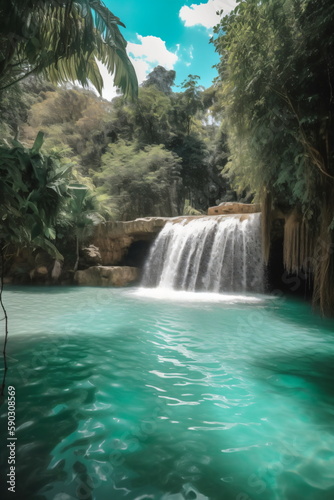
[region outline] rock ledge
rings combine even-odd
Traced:
[[[83,286],[125,286],[138,280],[139,276],[139,271],[137,267],[121,266],[92,266],[85,270],[80,270],[75,273],[74,279],[77,284]]]

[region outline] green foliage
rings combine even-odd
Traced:
[[[183,215],[192,216],[196,216],[203,215],[203,212],[197,210],[190,205],[190,201],[186,199],[185,202],[184,206]]]
[[[83,240],[92,234],[93,227],[105,220],[100,212],[104,210],[99,202],[97,195],[96,197],[87,186],[83,184],[75,184],[71,183],[68,187],[70,193],[70,197],[65,207],[64,214],[70,221],[73,226],[75,235],[81,240]]]
[[[21,126],[21,137],[26,143],[31,143],[37,132],[41,129],[45,134],[44,150],[49,152],[55,148],[67,151],[67,155],[74,162],[83,174],[87,175],[90,169],[99,169],[102,151],[108,143],[107,126],[110,115],[111,105],[91,92],[77,89],[59,89],[55,91],[43,92],[39,99],[31,106],[26,123]]]
[[[133,123],[136,129],[136,137],[141,145],[152,144],[159,144],[164,142],[164,138],[170,133],[171,127],[170,119],[172,107],[170,98],[153,86],[145,88],[141,88],[139,91],[139,96],[138,100],[131,108],[133,119]]]
[[[225,116],[225,128],[228,132],[231,155],[227,170],[239,189],[247,189],[260,195],[264,191],[270,190],[275,203],[284,207],[300,206],[304,214],[309,218],[317,208],[319,188],[328,176],[333,174],[332,128],[330,117],[333,110],[332,92],[334,69],[332,54],[334,38],[331,28],[334,17],[334,8],[332,2],[326,1],[319,3],[309,0],[270,0],[260,3],[253,0],[247,0],[240,3],[230,16],[225,17],[215,30],[218,37],[215,42],[216,48],[222,57],[219,67]]]
[[[140,150],[136,144],[130,144],[122,140],[110,146],[102,158],[102,171],[95,176],[100,186],[98,190],[111,196],[112,200],[116,200],[119,218],[129,220],[137,217],[150,216],[171,216],[179,214],[177,206],[179,183],[180,158],[172,152],[168,151],[161,145],[151,145]]]
[[[70,197],[65,207],[64,207],[62,224],[64,225],[64,220],[67,220],[67,227],[75,238],[76,242],[76,261],[74,265],[74,271],[78,269],[80,245],[87,237],[91,235],[95,226],[104,221],[104,219],[99,211],[100,207],[97,198],[89,189],[85,184],[72,184],[68,186]],[[70,237],[68,233],[66,237]]]
[[[176,115],[178,122],[183,124],[184,128],[184,132],[188,135],[190,134],[192,123],[194,118],[198,112],[198,111],[203,109],[202,94],[204,88],[198,85],[198,80],[201,78],[197,75],[188,75],[188,79],[183,81],[181,85],[183,92],[177,95],[176,104]]]
[[[187,136],[180,135],[174,138],[172,144],[174,152],[182,158],[182,165],[180,174],[186,198],[190,199],[192,206],[193,204],[196,208],[207,209],[207,200],[204,191],[209,179],[208,166],[207,159],[208,155],[208,151],[205,144],[201,138],[197,134],[185,135]]]
[[[207,111],[215,101],[215,91],[211,91],[210,97],[203,98],[203,91],[198,82],[199,77],[190,75],[183,85],[183,92],[173,93],[161,91],[155,82],[158,76],[164,75],[167,79],[168,72],[163,73],[158,67],[149,76],[144,87],[139,89],[139,97],[137,103],[128,103],[122,98],[115,98],[110,114],[111,118],[110,127],[115,142],[120,139],[127,141],[136,141],[141,148],[151,144],[163,144],[165,148],[177,154],[182,160],[180,174],[182,182],[178,193],[179,199],[177,204],[181,214],[185,198],[189,198],[196,209],[207,210],[212,186],[215,194],[213,203],[222,198],[223,194],[226,190],[226,182],[221,182],[215,164],[218,155],[210,154],[210,144],[214,139],[218,129],[217,123],[209,119],[211,111]],[[206,187],[209,181],[211,188]]]
[[[126,52],[126,42],[117,26],[125,26],[113,13],[108,10],[100,0],[68,0],[61,2],[54,0],[47,1],[31,0],[19,2],[15,0],[0,0],[0,14],[2,21],[0,40],[0,90],[33,73],[41,73],[50,81],[57,84],[76,80],[86,87],[90,81],[101,94],[103,82],[96,60],[104,64],[110,73],[114,75],[114,82],[127,96],[136,96],[138,83],[135,72]]]
[[[198,78],[192,77],[185,82],[184,92],[169,92],[166,85],[172,82],[173,74],[159,67],[149,75],[148,82],[152,83],[139,89],[138,101],[132,102],[117,96],[111,103],[104,100],[89,91],[76,88],[55,88],[39,82],[31,76],[24,84],[20,84],[17,106],[24,111],[15,108],[15,99],[11,99],[13,116],[10,127],[5,130],[10,136],[10,130],[18,130],[21,141],[31,147],[40,129],[44,134],[43,151],[47,154],[56,154],[62,157],[62,162],[70,162],[73,166],[72,172],[78,182],[86,184],[89,177],[92,179],[102,166],[102,157],[110,144],[115,145],[120,141],[133,142],[136,150],[143,150],[146,146],[163,145],[165,149],[181,158],[177,187],[171,186],[173,204],[166,206],[165,198],[150,200],[155,207],[155,213],[163,214],[164,209],[176,215],[182,213],[185,198],[189,199],[195,209],[206,210],[209,204],[215,204],[217,200],[221,201],[226,186],[218,174],[217,168],[221,165],[221,156],[215,153],[212,144],[218,129],[217,121],[210,120],[211,111],[206,110],[214,105],[216,92],[212,90],[203,99],[203,93],[198,83]],[[107,202],[111,213],[116,217],[119,198]],[[165,91],[160,90],[154,82],[158,76],[162,78],[161,84]],[[91,180],[89,187],[94,192],[95,186]],[[132,210],[133,218],[139,215]]]
[[[21,130],[21,125],[27,121],[29,111],[33,105],[40,97],[40,95],[44,92],[56,90],[53,85],[45,82],[36,77],[29,77],[19,84],[14,85],[5,90],[0,93],[0,143],[6,144],[10,144],[11,140],[14,136],[19,139]],[[34,135],[35,138],[38,131]],[[33,142],[34,138],[30,141]]]
[[[0,239],[2,252],[9,244],[37,246],[45,248],[55,256],[61,258],[60,254],[50,240],[54,240],[55,236],[54,226],[61,206],[67,195],[67,181],[71,167],[62,165],[61,160],[57,155],[43,155],[40,151],[43,140],[43,134],[39,133],[31,149],[24,148],[22,144],[14,140],[12,148],[4,146],[0,147]]]
[[[167,70],[161,66],[156,66],[152,71],[147,77],[145,81],[143,82],[142,87],[146,87],[155,86],[158,90],[167,95],[169,95],[173,92],[171,87],[174,85],[174,79],[175,81],[176,74],[174,70]]]
[[[296,221],[289,237],[287,226],[284,250],[285,263],[294,262],[293,269],[306,269],[301,256],[308,254],[314,276],[314,303],[318,305],[323,313],[334,314],[334,261],[332,249],[334,242],[333,228],[334,208],[333,190],[334,186],[334,127],[333,122],[334,52],[334,3],[330,0],[268,0],[261,2],[254,0],[244,0],[214,29],[217,37],[214,43],[222,58],[219,67],[222,102],[225,113],[225,129],[229,135],[230,162],[225,170],[239,190],[248,189],[265,202],[267,209],[263,213],[271,213],[272,205],[294,215]],[[269,225],[265,219],[264,225],[268,230]],[[323,248],[319,259],[319,247]]]

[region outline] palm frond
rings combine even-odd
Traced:
[[[6,80],[12,81],[26,72],[32,70],[37,73],[42,73],[54,83],[77,80],[86,87],[90,81],[101,95],[103,84],[103,80],[95,60],[100,60],[114,77],[115,85],[121,89],[127,97],[135,97],[139,89],[136,74],[126,51],[126,42],[118,27],[125,25],[99,0],[65,0],[61,2],[54,0],[46,2],[39,0],[29,0],[18,2],[8,0],[0,3],[0,14],[4,21],[0,38],[0,88]]]

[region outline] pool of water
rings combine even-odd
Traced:
[[[329,500],[334,498],[334,322],[322,320],[312,314],[308,305],[285,298],[259,295],[232,295],[171,293],[156,290],[79,288],[12,288],[6,290],[4,296],[10,319],[7,384],[16,388],[16,494],[9,493],[2,477],[2,498],[16,498],[28,500],[150,500]],[[1,447],[1,474],[8,474],[8,449],[5,445]],[[0,407],[1,429],[6,440],[7,406],[5,401]]]

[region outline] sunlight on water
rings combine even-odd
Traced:
[[[333,322],[314,317],[307,304],[263,295],[226,295],[157,291],[139,289],[57,288],[12,288],[5,290],[5,302],[10,316],[10,334],[8,346],[9,369],[7,383],[16,387],[17,460],[16,464],[17,494],[7,494],[2,482],[2,498],[16,498],[28,500],[150,500],[332,500],[334,496],[334,347]],[[0,407],[1,432],[6,435],[6,405]],[[7,471],[7,450],[1,447],[1,471]]]
[[[262,303],[266,300],[272,298],[264,295],[253,296],[233,294],[223,294],[211,292],[198,292],[178,291],[168,288],[158,287],[160,288],[140,288],[134,291],[132,295],[139,297],[146,297],[161,300],[169,300],[178,302],[223,303],[228,305],[233,304],[241,303],[248,304]]]

